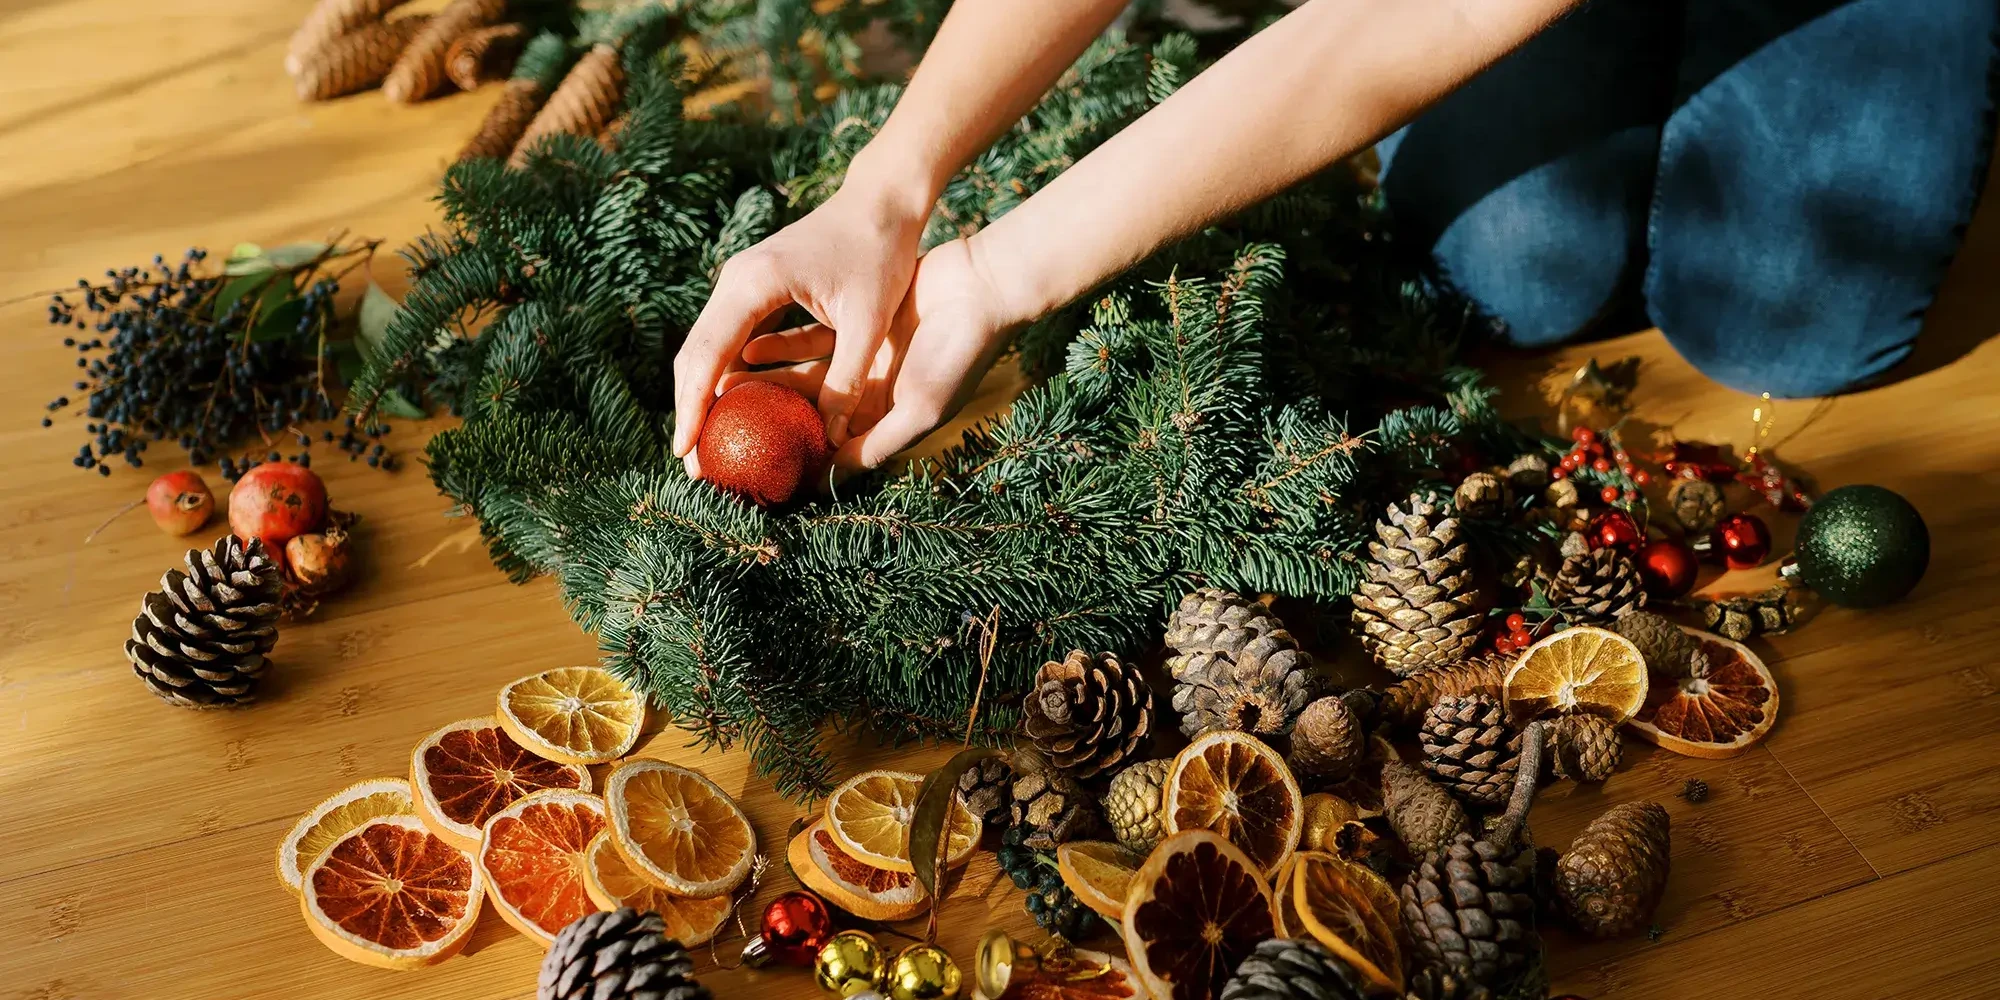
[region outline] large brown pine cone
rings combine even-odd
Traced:
[[[1620,803],[1596,819],[1580,834],[1557,864],[1555,891],[1565,914],[1580,930],[1597,937],[1610,937],[1634,931],[1649,922],[1664,893],[1670,864],[1670,819],[1663,806],[1653,802]]]
[[[1455,980],[1451,989],[1432,994],[1472,1000],[1494,996],[1528,971],[1539,955],[1540,945],[1535,926],[1534,849],[1460,834],[1449,845],[1427,854],[1401,887],[1402,925],[1413,947],[1405,966],[1424,972],[1423,978],[1432,982]]]
[[[1441,697],[1426,714],[1420,734],[1425,767],[1443,786],[1469,804],[1491,809],[1505,804],[1512,790],[1519,759],[1520,733],[1507,724],[1506,711],[1498,699],[1478,694]]]
[[[1360,1000],[1376,994],[1373,985],[1345,962],[1314,940],[1273,938],[1262,942],[1237,967],[1234,974],[1221,989],[1220,1000]]]
[[[1421,771],[1406,764],[1399,759],[1392,758],[1384,762],[1382,773],[1383,808],[1390,825],[1412,854],[1420,856],[1450,843],[1454,838],[1471,830],[1470,818],[1457,799]]]
[[[369,89],[381,82],[409,43],[429,21],[429,15],[412,15],[366,24],[311,51],[300,64],[294,83],[299,99],[309,101],[327,100]]]
[[[314,54],[335,40],[381,19],[390,11],[407,0],[319,0],[290,38],[284,63],[286,73],[297,76]]]
[[[1458,536],[1459,522],[1422,497],[1413,495],[1403,506],[1391,505],[1375,529],[1379,540],[1370,542],[1367,577],[1352,596],[1354,623],[1365,649],[1382,665],[1403,677],[1455,663],[1467,654],[1474,643],[1485,616],[1468,562],[1469,548]]]
[[[509,166],[525,166],[529,152],[544,138],[557,134],[596,136],[610,123],[623,97],[625,77],[618,47],[600,42],[573,65],[524,132],[509,158]]]
[[[591,913],[572,921],[557,936],[539,969],[536,1000],[710,1000],[710,991],[693,979],[693,960],[681,943],[666,936],[666,924],[656,912],[641,913],[626,906],[612,911]]]
[[[1275,632],[1286,632],[1283,623],[1262,603],[1229,591],[1211,587],[1200,589],[1186,596],[1169,618],[1164,642],[1170,653],[1167,662],[1168,673],[1177,680],[1192,666],[1205,670],[1206,660],[1217,654],[1234,657],[1256,637]]]
[[[1289,732],[1297,716],[1311,700],[1317,686],[1311,656],[1298,648],[1288,633],[1277,631],[1256,636],[1233,655],[1221,653],[1191,661],[1175,686],[1172,705],[1182,716],[1180,728],[1189,737],[1214,729],[1230,729],[1268,736]]]
[[[1348,702],[1339,696],[1326,696],[1311,702],[1300,714],[1294,725],[1288,762],[1300,780],[1312,782],[1336,782],[1346,779],[1365,756],[1367,735],[1362,723]]]
[[[1632,560],[1616,549],[1605,547],[1567,556],[1557,574],[1548,584],[1546,594],[1548,600],[1574,622],[1604,623],[1644,606],[1646,597],[1641,578]]]
[[[1657,676],[1678,678],[1689,677],[1693,659],[1700,649],[1699,642],[1667,618],[1649,611],[1633,610],[1618,617],[1612,629],[1635,644],[1650,671]]]
[[[1022,845],[1037,850],[1053,850],[1063,842],[1091,837],[1099,829],[1100,819],[1097,802],[1077,780],[1031,754],[1017,754],[1015,761],[1017,774],[1012,787],[1012,816],[1014,824],[1026,830]]]
[[[1513,664],[1513,658],[1497,653],[1487,653],[1462,660],[1449,666],[1411,676],[1391,685],[1383,691],[1376,710],[1382,722],[1399,729],[1417,726],[1432,704],[1446,695],[1482,694],[1503,699],[1505,675]]]
[[[452,0],[411,40],[383,82],[384,95],[394,103],[413,103],[431,96],[447,83],[445,56],[452,42],[471,31],[501,21],[506,13],[506,0]]]
[[[190,549],[185,556],[186,570],[170,569],[163,576],[160,590],[146,595],[124,651],[135,672],[157,696],[173,704],[199,708],[234,706],[254,700],[257,684],[269,666],[266,654],[276,642],[280,608],[281,575],[258,539],[246,543],[226,534],[209,549]]]
[[[1092,655],[1075,649],[1062,661],[1047,661],[1036,676],[1035,687],[1025,698],[1022,723],[1029,738],[1046,753],[1055,767],[1087,781],[1116,767],[1139,749],[1150,734],[1154,707],[1152,689],[1138,669],[1107,653]]]
[[[1011,788],[1014,778],[1013,768],[1005,757],[987,757],[978,761],[960,776],[958,787],[967,807],[988,828],[998,828],[1005,825],[1010,815],[1012,802]]]

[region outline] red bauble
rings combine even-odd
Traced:
[[[296,536],[319,530],[326,520],[327,497],[323,481],[307,467],[286,462],[264,462],[247,471],[235,484],[229,496],[228,519],[233,533],[246,541],[252,538],[261,539],[274,562],[283,566],[285,544]]]
[[[159,476],[148,488],[145,501],[151,515],[157,526],[170,535],[185,536],[201,529],[213,514],[214,500],[212,493],[200,475],[189,469]]]
[[[810,966],[819,950],[834,933],[833,919],[826,903],[818,896],[810,892],[800,890],[785,893],[773,899],[763,912],[759,934],[745,945],[742,956],[747,965],[760,966],[774,962],[796,966]]]
[[[1761,565],[1770,553],[1772,542],[1770,530],[1760,518],[1749,514],[1733,514],[1719,522],[1712,535],[1712,550],[1721,555],[1729,569],[1748,569]]]
[[[1645,540],[1644,533],[1630,514],[1621,510],[1611,510],[1590,519],[1586,529],[1586,537],[1592,548],[1612,548],[1629,554],[1635,551]]]
[[[767,381],[747,381],[729,390],[717,399],[707,415],[697,447],[703,478],[768,508],[790,501],[804,485],[823,474],[830,452],[822,419],[814,404],[795,390]]]
[[[1697,573],[1697,561],[1694,551],[1682,541],[1662,538],[1649,541],[1639,548],[1635,558],[1647,594],[1660,599],[1673,599],[1683,596],[1693,588]]]

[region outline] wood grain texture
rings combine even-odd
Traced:
[[[247,711],[193,714],[148,696],[118,652],[140,598],[186,548],[133,513],[83,547],[84,535],[143,488],[145,474],[86,475],[69,466],[82,421],[39,429],[42,402],[70,385],[73,360],[32,299],[0,306],[0,458],[0,873],[0,998],[424,997],[505,1000],[531,997],[539,950],[489,914],[465,956],[419,974],[390,973],[341,962],[311,938],[272,872],[273,849],[298,812],[356,778],[404,773],[411,744],[447,721],[490,712],[499,685],[525,672],[594,658],[548,581],[509,586],[417,468],[389,475],[319,456],[336,503],[363,514],[361,580],[313,621],[284,631],[264,703]],[[1657,798],[1674,817],[1674,867],[1656,941],[1550,942],[1558,986],[1595,998],[1742,996],[1849,998],[1990,996],[2000,961],[1990,869],[2000,861],[2000,699],[1993,549],[2000,536],[2000,297],[2000,228],[1988,214],[1972,231],[1913,365],[1925,374],[1827,405],[1781,404],[1779,453],[1829,486],[1872,480],[1903,492],[1926,514],[1937,542],[1931,574],[1909,602],[1867,613],[1832,610],[1798,633],[1758,643],[1784,687],[1785,713],[1765,744],[1731,761],[1697,761],[1630,742],[1627,767],[1602,787],[1555,786],[1530,819],[1541,843],[1562,846],[1611,801]],[[367,93],[322,105],[296,105],[280,65],[287,38],[309,4],[189,0],[134,23],[129,6],[109,0],[19,0],[0,16],[0,302],[188,246],[321,238],[341,229],[402,243],[437,221],[429,199],[438,175],[500,88],[399,108]],[[1713,386],[1677,359],[1655,333],[1494,362],[1522,411],[1538,409],[1535,383],[1590,356],[1642,358],[1638,417],[1688,438],[1748,443],[1750,398]],[[798,810],[749,776],[741,753],[695,754],[678,731],[658,726],[642,752],[698,766],[743,800],[767,848],[777,850]],[[1019,899],[982,854],[946,906],[944,942],[964,959],[985,926],[1029,930]],[[813,995],[799,971],[719,971],[704,957],[701,978],[734,1000]],[[947,753],[837,742],[843,766],[926,770]],[[408,460],[441,422],[399,423],[388,441]],[[1714,795],[1699,806],[1674,797],[1687,777],[1706,779]],[[990,409],[1018,383],[1002,373],[979,408]],[[1722,590],[1752,587],[1769,571],[1707,582]],[[396,292],[404,283],[386,254],[374,277]],[[763,895],[791,887],[780,866]]]

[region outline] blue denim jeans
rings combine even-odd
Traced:
[[[1992,150],[1996,81],[2000,76],[2000,0],[1594,0],[1379,144],[1385,194],[1403,232],[1429,247],[1444,277],[1478,304],[1513,343],[1540,346],[1644,316],[1659,326],[1676,349],[1709,377],[1740,390],[1796,397],[1837,392],[1875,381],[1911,352],[1923,318],[1972,214]]]

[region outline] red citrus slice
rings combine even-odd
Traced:
[[[1122,921],[1122,934],[1133,970],[1155,1000],[1215,1000],[1240,963],[1260,942],[1274,936],[1271,893],[1254,860],[1223,837],[1205,830],[1188,830],[1163,839],[1133,878]]]
[[[496,908],[509,925],[547,947],[571,921],[599,909],[588,893],[585,874],[586,852],[591,842],[606,826],[604,801],[592,794],[567,790],[545,790],[524,796],[487,820],[477,860]]]
[[[1682,626],[1701,643],[1693,674],[1677,681],[1656,677],[1643,706],[1629,724],[1640,737],[1674,752],[1693,757],[1715,759],[1737,755],[1763,738],[1775,723],[1780,702],[1776,680],[1760,658],[1740,643]]]
[[[302,877],[302,909],[311,932],[330,949],[349,960],[385,968],[408,969],[437,963],[460,951],[477,921],[485,885],[472,858],[432,833],[413,815],[375,817],[348,832],[308,865]]]
[[[483,825],[492,816],[527,794],[549,788],[590,791],[590,773],[582,766],[552,762],[530,752],[505,733],[493,717],[484,717],[453,722],[429,736],[413,750],[411,785],[416,794],[417,813],[427,826],[448,842],[471,854],[479,850]]]
[[[846,853],[827,830],[823,817],[792,838],[787,853],[789,863],[799,881],[840,908],[866,920],[893,921],[921,914],[926,904],[925,893],[912,874],[877,868]]]

